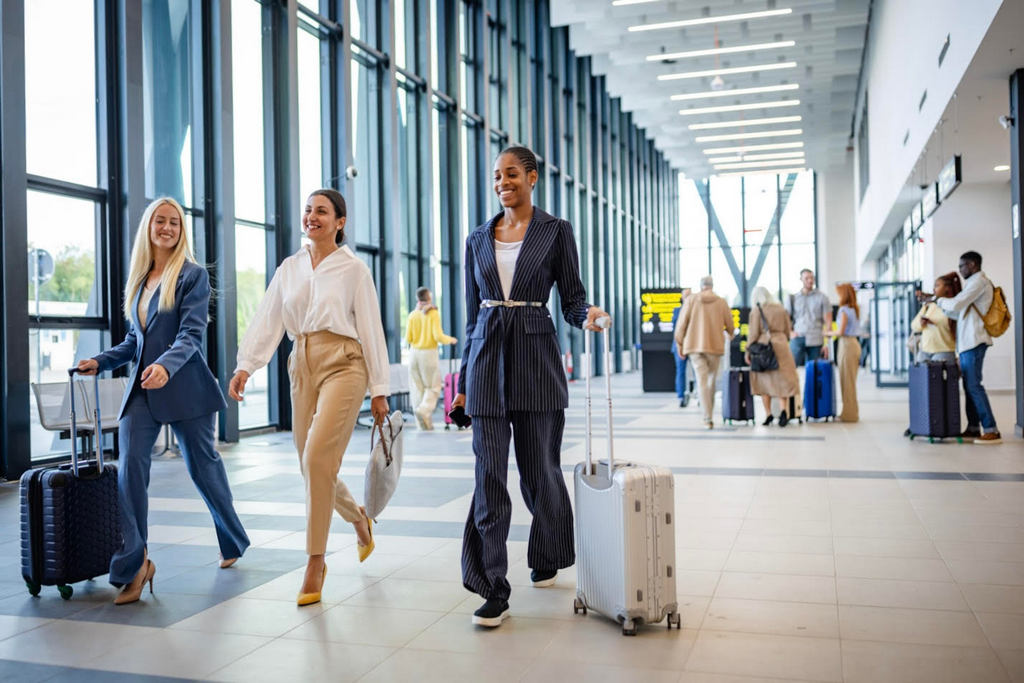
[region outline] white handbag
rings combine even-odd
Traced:
[[[382,512],[397,488],[402,463],[404,418],[400,411],[395,411],[382,422],[375,424],[371,431],[371,454],[365,470],[364,503],[367,517],[374,519]]]

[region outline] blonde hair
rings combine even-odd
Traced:
[[[751,302],[752,306],[765,305],[763,304],[774,303],[774,298],[769,290],[763,286],[757,286],[752,290],[751,297]]]
[[[130,269],[125,288],[123,311],[127,321],[132,322],[132,310],[136,295],[144,283],[153,265],[153,251],[149,233],[153,215],[158,208],[166,204],[172,206],[178,214],[180,225],[180,236],[178,242],[165,267],[160,282],[161,291],[158,310],[165,311],[172,309],[175,304],[175,290],[178,277],[185,261],[196,263],[189,241],[184,210],[177,201],[169,197],[161,197],[149,204],[143,214],[138,227],[132,252]]]

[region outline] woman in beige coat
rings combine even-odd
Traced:
[[[748,332],[748,344],[756,342],[770,343],[778,362],[778,369],[764,372],[751,372],[752,393],[761,396],[767,416],[763,424],[767,426],[773,422],[774,416],[771,406],[771,398],[777,398],[780,405],[779,427],[785,427],[790,418],[786,411],[787,399],[799,393],[799,381],[794,359],[789,346],[791,327],[790,318],[783,306],[776,302],[765,287],[757,286],[752,293]],[[750,359],[747,353],[748,364]]]

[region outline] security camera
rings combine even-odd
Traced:
[[[1002,127],[1004,129],[1009,129],[1015,122],[1015,118],[1007,115],[1000,115],[998,118],[998,122]]]
[[[358,170],[355,166],[351,165],[346,168],[345,175],[346,173],[346,178],[350,179],[354,179],[358,174]]]

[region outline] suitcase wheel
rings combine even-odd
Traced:
[[[934,437],[928,437],[928,442],[932,445],[935,441]]]
[[[957,442],[958,444],[962,444],[964,443],[963,438],[958,436],[957,438]]]
[[[57,587],[61,597],[65,600],[69,600],[73,594],[73,588],[68,585],[58,585]]]
[[[585,604],[578,598],[574,598],[574,603],[573,608],[574,614],[579,614],[581,611],[583,615],[587,615],[587,608]]]
[[[627,619],[623,622],[622,631],[623,636],[637,636],[637,630],[636,623],[631,619]]]
[[[27,587],[29,592],[33,597],[38,596],[41,590],[41,584],[32,582],[26,580],[25,583]]]
[[[667,616],[666,625],[670,631],[674,624],[678,630],[681,629],[681,614],[677,612],[678,613],[671,613]]]

